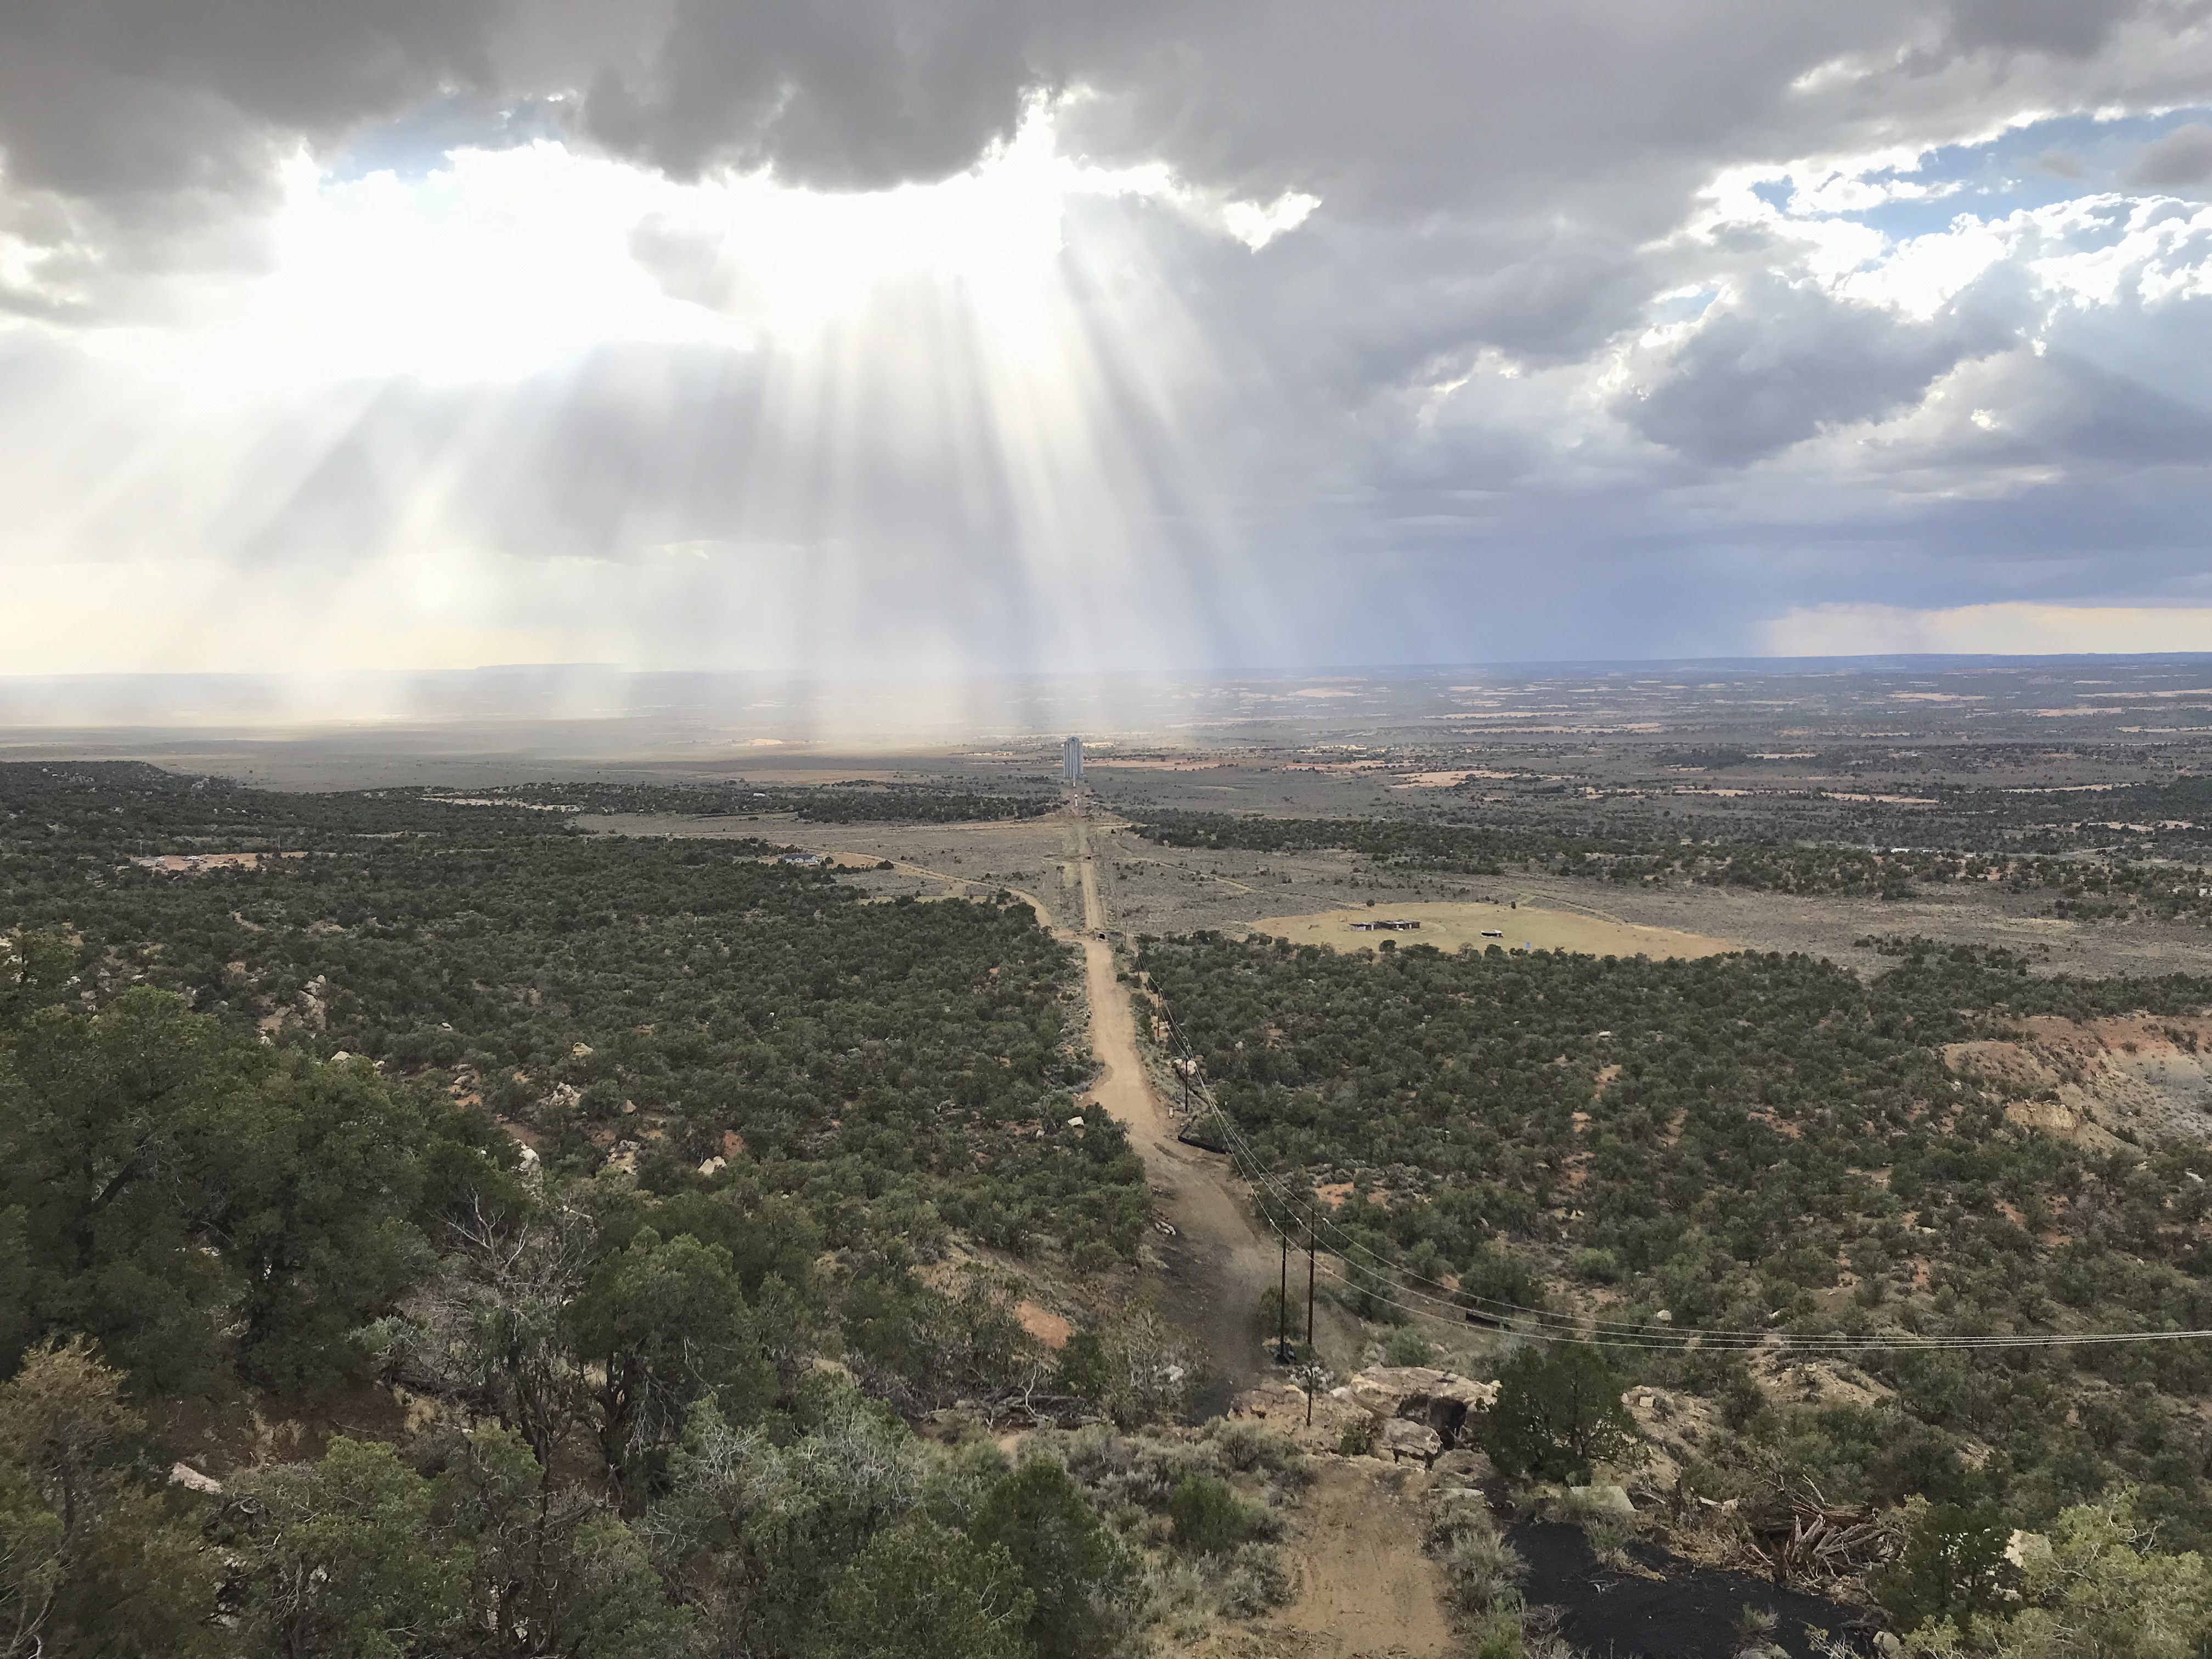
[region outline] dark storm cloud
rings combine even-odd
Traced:
[[[1628,643],[1717,546],[1740,549],[1729,604],[1778,608],[1807,596],[1744,577],[1764,548],[1787,546],[1814,600],[1820,550],[1893,544],[1887,599],[1913,603],[1911,549],[1941,544],[1948,569],[2000,558],[2032,522],[2053,572],[2095,547],[2105,592],[2165,577],[2201,486],[2210,414],[2172,368],[2204,338],[2187,234],[2168,225],[2156,283],[2066,289],[2039,271],[2133,234],[2124,223],[2011,232],[1987,274],[1932,302],[1848,289],[1854,258],[1781,214],[1705,224],[1717,179],[1985,139],[2051,111],[2175,110],[2212,100],[2212,55],[2201,0],[1558,0],[1541,5],[1421,0],[1370,9],[1313,0],[22,0],[0,9],[0,309],[65,325],[167,317],[179,276],[255,268],[283,162],[302,149],[343,174],[434,172],[446,149],[549,137],[684,180],[752,170],[824,191],[863,191],[957,175],[1006,140],[1042,96],[1065,152],[1107,167],[1165,162],[1182,195],[1073,204],[1059,270],[1076,305],[1130,514],[1164,547],[1199,546],[1198,523],[1279,559],[1285,580],[1407,556],[1437,592],[1558,607],[1625,594],[1606,649]],[[1033,530],[1012,507],[1020,421],[971,364],[915,346],[958,330],[909,295],[853,337],[909,355],[935,404],[870,364],[823,372],[819,408],[791,393],[813,368],[706,344],[605,347],[559,370],[481,386],[377,386],[313,455],[279,422],[246,449],[207,545],[246,562],[372,560],[423,526],[501,556],[626,561],[689,542],[876,549],[917,584],[1013,557]],[[713,311],[739,312],[744,252],[697,226],[646,218],[629,228],[630,254],[671,295]],[[2124,184],[2191,193],[2212,177],[2212,127],[2191,120],[2142,149]],[[1220,234],[1220,202],[1318,198],[1308,223],[1255,251]],[[2045,176],[2083,175],[2073,149],[2051,149]],[[147,533],[109,515],[93,526],[118,542]]]
[[[362,121],[401,111],[441,90],[490,76],[484,28],[494,8],[468,0],[23,0],[0,11],[0,139],[11,185],[94,198],[252,187],[260,181],[270,151],[299,137],[324,139]]]
[[[167,307],[141,278],[254,268],[265,256],[257,221],[276,201],[278,167],[302,144],[325,149],[362,125],[392,117],[454,88],[489,82],[494,73],[485,45],[489,0],[21,0],[0,9],[0,236],[13,234],[41,253],[35,282],[0,282],[0,312],[61,317],[108,313],[160,319]]]
[[[2200,185],[2212,179],[2212,125],[2195,123],[2183,125],[2143,149],[2128,172],[2130,183],[2160,188]]]
[[[1916,102],[1954,105],[1952,119],[1972,123],[1984,112],[1942,77],[1966,59],[2024,59],[2008,71],[2021,94],[2040,89],[2033,58],[2075,59],[2107,46],[2139,7],[2081,6],[2069,0],[1958,0],[1942,27],[1907,0],[1865,0],[1852,7],[1686,0],[1663,8],[1584,0],[1530,8],[1418,0],[1378,10],[1302,0],[1177,7],[1151,0],[1103,7],[1060,0],[668,0],[661,6],[450,0],[33,0],[0,11],[0,138],[15,184],[97,196],[250,182],[271,148],[302,137],[319,144],[462,89],[509,100],[568,89],[582,94],[583,130],[607,146],[684,174],[715,165],[769,166],[794,180],[836,187],[869,186],[957,173],[1010,131],[1028,94],[1081,86],[1097,93],[1080,125],[1103,153],[1169,159],[1195,179],[1267,195],[1294,186],[1394,214],[1470,202],[1532,207],[1560,191],[1606,206],[1629,234],[1669,221],[1680,188],[1729,159],[1771,156],[1781,144],[1877,137]],[[1917,47],[1911,84],[1848,76],[1834,93],[1792,89],[1799,77],[1832,60],[1890,61]]]
[[[838,189],[871,188],[944,177],[969,166],[988,144],[1012,133],[1026,94],[1042,80],[1028,57],[1032,9],[1020,0],[772,0],[736,6],[725,0],[678,0],[674,18],[646,69],[630,76],[610,70],[594,79],[584,111],[584,127],[599,141],[683,177],[717,166],[748,171],[767,165],[793,182]]]
[[[1933,382],[1977,346],[1993,348],[2000,337],[1948,317],[1923,324],[1904,320],[1885,309],[1838,299],[1812,286],[1767,276],[1754,279],[1727,301],[1716,304],[1652,379],[1616,405],[1620,415],[1645,436],[1699,462],[1734,466],[1771,454],[1832,427],[1876,419],[1917,402]]]
[[[2132,0],[2100,0],[2100,3],[2082,3],[2082,0],[1954,0],[1949,9],[1952,41],[1963,49],[2027,50],[2042,52],[2074,58],[2085,58],[2101,47],[2121,24],[2142,8]]]

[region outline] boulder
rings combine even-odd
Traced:
[[[1569,1506],[1578,1514],[1587,1516],[1603,1516],[1633,1522],[1637,1517],[1637,1512],[1627,1492],[1619,1485],[1601,1484],[1589,1486],[1570,1486],[1565,1490]]]
[[[1444,1443],[1437,1431],[1421,1421],[1403,1418],[1393,1418],[1384,1426],[1381,1451],[1396,1463],[1412,1457],[1428,1468],[1444,1449]]]
[[[1436,1432],[1443,1449],[1455,1448],[1470,1411],[1486,1410],[1497,1397],[1497,1385],[1458,1376],[1454,1373],[1425,1367],[1376,1367],[1354,1374],[1347,1384],[1348,1396],[1378,1418],[1420,1421]]]
[[[1461,1448],[1444,1451],[1431,1465],[1431,1471],[1441,1481],[1457,1486],[1477,1486],[1492,1480],[1496,1473],[1488,1457],[1480,1451]]]
[[[225,1491],[222,1482],[180,1461],[173,1463],[168,1477],[170,1483],[196,1492],[218,1496]]]

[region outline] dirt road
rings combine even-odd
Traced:
[[[1082,898],[1084,926],[1079,934],[1053,929],[1083,951],[1091,1048],[1102,1070],[1087,1095],[1124,1126],[1145,1166],[1154,1201],[1154,1216],[1173,1232],[1153,1231],[1150,1242],[1163,1263],[1158,1289],[1163,1312],[1200,1339],[1212,1375],[1197,1404],[1200,1416],[1217,1415],[1235,1392],[1249,1386],[1269,1369],[1258,1316],[1259,1297],[1277,1280],[1278,1247],[1254,1225],[1226,1158],[1178,1142],[1169,1112],[1154,1090],[1139,1054],[1133,1012],[1127,988],[1119,983],[1090,842],[1089,823],[1080,812],[1070,811],[1066,842]],[[969,884],[958,874],[895,860],[898,870],[947,884],[949,894],[963,894]],[[1054,929],[1053,910],[1036,894],[1009,889],[1033,908],[1041,925]]]
[[[1277,1279],[1278,1247],[1254,1225],[1225,1158],[1178,1141],[1170,1113],[1152,1085],[1138,1050],[1131,994],[1118,981],[1110,945],[1099,936],[1106,926],[1087,822],[1079,808],[1071,813],[1085,912],[1085,980],[1093,1054],[1103,1068],[1089,1095],[1125,1127],[1146,1167],[1157,1215],[1175,1231],[1153,1241],[1164,1264],[1163,1309],[1204,1342],[1212,1374],[1198,1405],[1200,1416],[1214,1414],[1268,1369],[1258,1313],[1259,1298]]]
[[[1119,984],[1110,948],[1104,940],[1086,937],[1084,948],[1093,1053],[1104,1068],[1089,1094],[1126,1128],[1146,1167],[1157,1217],[1176,1230],[1152,1240],[1163,1261],[1163,1310],[1204,1341],[1213,1376],[1200,1406],[1200,1415],[1212,1415],[1267,1369],[1258,1318],[1258,1298],[1277,1279],[1277,1249],[1253,1224],[1222,1157],[1177,1142],[1170,1115],[1144,1071],[1136,1047],[1133,1014],[1127,988]]]
[[[1377,1482],[1398,1479],[1398,1471],[1376,1471],[1362,1463],[1323,1462],[1316,1465],[1318,1479],[1302,1505],[1291,1557],[1294,1601],[1266,1622],[1269,1632],[1284,1638],[1273,1650],[1304,1659],[1437,1659],[1455,1650],[1452,1632],[1443,1612],[1444,1578],[1440,1564],[1423,1553],[1413,1503]]]
[[[1291,1575],[1292,1599],[1288,1605],[1246,1627],[1219,1630],[1190,1650],[1190,1659],[1440,1659],[1466,1650],[1456,1644],[1443,1608],[1445,1581],[1440,1564],[1423,1553],[1417,1520],[1418,1504],[1395,1483],[1420,1478],[1367,1462],[1322,1460],[1316,1464],[1316,1480],[1296,1509],[1285,1558]]]

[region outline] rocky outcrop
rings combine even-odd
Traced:
[[[2006,1100],[2007,1116],[2021,1126],[2095,1150],[2110,1152],[2127,1140],[2200,1145],[2212,1138],[2212,1018],[2132,1014],[2077,1022],[2053,1015],[2024,1018],[2014,1039],[1962,1042],[1943,1048],[1944,1061],[1952,1070],[1987,1087]]]
[[[1487,1410],[1496,1399],[1498,1385],[1426,1367],[1377,1367],[1356,1373],[1336,1395],[1387,1420],[1383,1445],[1395,1455],[1421,1456],[1424,1462],[1459,1445],[1471,1413]],[[1423,1426],[1434,1438],[1433,1449],[1416,1451],[1416,1437],[1397,1429],[1401,1422]]]

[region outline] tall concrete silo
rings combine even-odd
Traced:
[[[1071,785],[1081,782],[1083,775],[1081,738],[1077,736],[1069,736],[1065,740],[1063,746],[1063,768],[1065,781]]]

